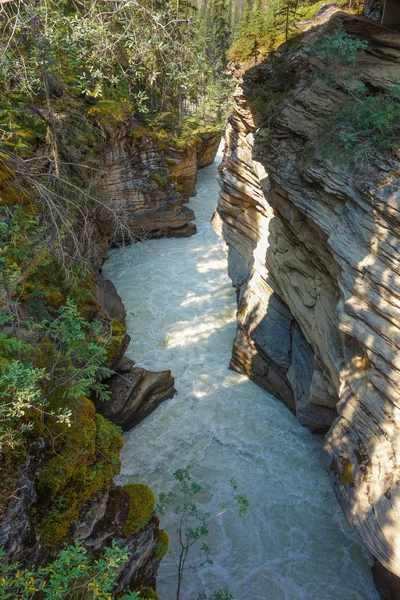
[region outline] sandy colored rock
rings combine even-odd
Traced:
[[[97,182],[100,199],[107,208],[103,212],[108,224],[111,245],[118,245],[155,237],[176,236],[187,236],[197,232],[193,222],[195,218],[193,211],[183,205],[184,199],[178,188],[177,183],[169,180],[170,168],[165,159],[164,152],[159,149],[153,139],[141,131],[136,131],[126,126],[113,133],[107,141],[103,155],[101,172]],[[194,186],[197,172],[194,176]]]
[[[196,147],[196,152],[197,164],[199,169],[206,167],[213,163],[216,157],[221,140],[221,134],[205,134],[201,136],[202,140],[200,145]]]
[[[279,50],[287,66],[284,81],[284,98],[274,110],[274,116],[257,127],[250,109],[254,90],[270,86],[274,76],[272,61],[259,64],[244,75],[237,73],[236,107],[227,127],[225,156],[220,170],[221,194],[213,225],[229,246],[229,273],[238,295],[238,330],[233,351],[232,366],[253,378],[261,386],[273,392],[295,412],[301,424],[314,430],[329,429],[324,446],[327,469],[341,507],[373,555],[393,574],[400,575],[400,320],[400,163],[391,152],[375,153],[369,163],[347,168],[322,159],[311,143],[326,117],[335,112],[343,94],[339,89],[315,84],[307,49],[317,37],[335,29],[340,18],[350,35],[368,40],[368,47],[357,66],[360,79],[377,92],[394,85],[400,71],[400,34],[343,13],[334,16],[328,24],[306,32],[297,45]]]

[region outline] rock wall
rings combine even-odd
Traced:
[[[131,123],[114,132],[105,145],[100,175],[97,180],[100,201],[104,204],[103,217],[109,224],[111,245],[117,245],[154,237],[175,236],[189,236],[197,231],[194,222],[195,216],[193,211],[182,205],[194,191],[197,171],[197,164],[193,162],[194,173],[192,186],[180,194],[175,175],[171,170],[162,151],[158,148],[157,141],[145,133],[135,124]],[[188,157],[180,157],[176,164],[181,164],[184,171],[187,167]],[[194,158],[196,153],[192,150]]]
[[[15,461],[14,470],[13,493],[4,514],[0,517],[0,546],[12,561],[23,560],[28,566],[45,564],[51,560],[64,542],[81,541],[88,550],[101,551],[112,539],[129,550],[129,559],[121,570],[118,580],[121,589],[136,589],[141,586],[155,588],[160,557],[158,520],[150,515],[131,532],[126,529],[131,504],[137,502],[123,487],[115,486],[113,480],[120,467],[119,454],[123,443],[120,435],[103,419],[96,414],[90,399],[81,398],[65,443],[56,442],[57,455],[50,451],[44,434],[30,444],[25,462]],[[114,423],[127,428],[138,423],[162,402],[175,394],[174,381],[170,371],[154,372],[132,367],[134,362],[123,356],[130,340],[125,327],[125,309],[113,283],[94,274],[94,301],[90,304],[86,318],[108,321],[112,324],[112,340],[109,346],[107,367],[116,372],[107,382],[111,392],[110,400],[102,402],[93,397],[98,412]],[[69,451],[68,437],[72,439],[72,453],[81,458],[75,463]],[[71,505],[61,503],[66,497]],[[57,434],[62,440],[62,431]]]
[[[356,68],[362,81],[377,92],[395,84],[400,63],[400,35],[345,14],[334,16],[328,24],[309,31],[294,43],[279,50],[276,62],[271,59],[244,73],[237,71],[236,105],[226,130],[226,148],[220,172],[221,193],[213,224],[228,243],[230,277],[238,292],[238,327],[230,366],[246,374],[283,401],[296,414],[301,424],[313,430],[328,430],[324,446],[327,468],[337,497],[347,517],[374,556],[393,574],[400,576],[400,538],[398,526],[400,515],[400,394],[400,262],[400,165],[394,154],[379,152],[367,163],[348,169],[323,159],[315,149],[315,135],[330,114],[334,114],[342,98],[340,88],[315,81],[313,63],[307,50],[318,36],[334,31],[340,17],[347,32],[370,43]],[[278,99],[269,114],[260,115],[254,95],[262,90]]]
[[[100,200],[104,206],[103,210],[99,210],[99,217],[105,224],[105,228],[109,230],[110,245],[117,245],[151,238],[168,236],[179,237],[189,236],[196,233],[195,218],[193,211],[184,205],[196,192],[196,184],[198,169],[208,165],[214,161],[221,138],[220,134],[201,134],[201,144],[181,148],[165,147],[157,141],[156,136],[132,121],[119,127],[117,131],[106,132],[107,138],[104,148],[101,166],[96,180]]]

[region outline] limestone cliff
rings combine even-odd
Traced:
[[[311,30],[278,51],[277,55],[244,73],[237,72],[236,106],[227,126],[225,156],[220,170],[221,192],[213,226],[221,232],[229,247],[229,273],[238,294],[238,324],[231,365],[280,398],[297,416],[301,424],[313,430],[328,430],[324,446],[327,468],[338,499],[346,515],[374,556],[391,572],[400,576],[400,549],[398,525],[400,516],[400,397],[398,388],[400,379],[400,263],[400,165],[394,152],[376,151],[364,162],[348,167],[324,157],[316,140],[328,136],[327,119],[343,101],[343,90],[326,80],[316,82],[315,71],[325,66],[310,59],[310,47],[318,37],[334,31],[340,19],[349,35],[367,40],[369,45],[357,64],[357,73],[363,83],[377,94],[395,84],[400,64],[400,35],[355,17],[342,14],[334,16],[328,24]],[[269,101],[267,113],[260,111],[260,90]]]
[[[132,238],[136,241],[152,237],[191,235],[197,231],[193,221],[195,217],[194,212],[182,204],[194,191],[197,169],[196,161],[192,161],[194,172],[190,189],[185,193],[180,192],[177,185],[175,173],[171,173],[164,153],[159,150],[156,139],[133,122],[122,127],[111,135],[105,144],[100,174],[98,178],[99,196],[105,207],[105,212],[111,221],[110,239],[113,245],[130,242]],[[177,164],[182,163],[182,170],[187,169],[187,162],[191,162],[190,157],[185,155],[176,160]],[[196,152],[193,148],[192,153],[195,159]]]
[[[196,231],[194,211],[183,205],[196,193],[196,182],[198,170],[214,161],[220,140],[220,133],[199,135],[199,142],[182,148],[162,144],[154,133],[148,131],[133,119],[112,130],[105,130],[105,140],[100,168],[96,180],[98,187],[99,198],[104,205],[101,215],[110,230],[109,236],[112,246],[150,238],[170,236],[177,237],[193,235]]]

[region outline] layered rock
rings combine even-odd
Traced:
[[[196,152],[197,164],[199,169],[206,167],[212,164],[216,157],[221,140],[221,133],[212,133],[206,134],[206,133],[201,135],[201,143],[196,148]]]
[[[126,363],[119,367],[116,374],[106,381],[111,392],[111,400],[106,402],[96,401],[97,410],[107,418],[126,431],[139,423],[164,401],[173,397],[176,391],[174,387],[174,380],[170,371],[152,372],[142,368],[135,367],[133,362],[126,358]]]
[[[357,168],[347,168],[321,158],[315,139],[343,98],[341,89],[315,80],[314,71],[324,67],[311,59],[308,50],[316,38],[337,28],[339,16],[349,34],[368,40],[369,46],[357,65],[358,76],[371,90],[384,90],[395,84],[400,64],[400,35],[341,13],[324,26],[307,32],[296,44],[279,50],[277,60],[271,59],[247,72],[238,82],[235,109],[227,127],[225,156],[220,170],[221,194],[214,222],[229,247],[229,272],[238,295],[238,326],[231,366],[246,374],[286,403],[302,424],[313,430],[328,429],[324,450],[331,481],[344,512],[374,556],[394,575],[400,575],[400,538],[398,527],[400,512],[400,394],[400,319],[400,223],[399,162],[393,154],[381,152]],[[259,100],[262,89],[275,101],[260,118]]]
[[[181,193],[184,202],[188,202],[190,198],[196,194],[196,185],[198,170],[207,166],[213,163],[215,159],[221,139],[221,133],[203,133],[199,135],[201,142],[191,146],[180,148],[175,148],[169,147],[167,153],[168,154],[167,161],[169,165],[171,174],[175,178]]]
[[[103,217],[108,223],[110,230],[109,238],[113,246],[154,237],[177,236],[189,236],[197,231],[193,222],[195,218],[193,211],[183,205],[184,199],[178,188],[175,176],[171,177],[170,167],[167,163],[164,155],[157,146],[157,141],[136,125],[132,124],[121,127],[109,137],[104,149],[101,172],[97,182],[100,200],[104,204]],[[193,192],[192,187],[188,192]]]
[[[188,202],[190,198],[196,194],[196,184],[198,169],[196,147],[192,146],[187,148],[178,149],[173,147],[168,148],[168,162],[172,176],[175,178],[180,190],[183,202]]]

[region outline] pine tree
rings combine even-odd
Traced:
[[[226,68],[227,61],[226,54],[230,45],[230,23],[228,19],[228,9],[227,0],[213,0],[211,8],[211,19],[212,45],[214,50],[215,64],[215,72],[219,73]]]
[[[285,40],[287,41],[292,30],[296,17],[299,0],[282,0],[280,4],[279,8],[277,12],[278,18],[281,17],[279,25],[284,31],[285,35]]]
[[[244,37],[248,35],[251,31],[250,26],[252,7],[252,0],[245,0],[242,15],[240,27],[240,37]]]

